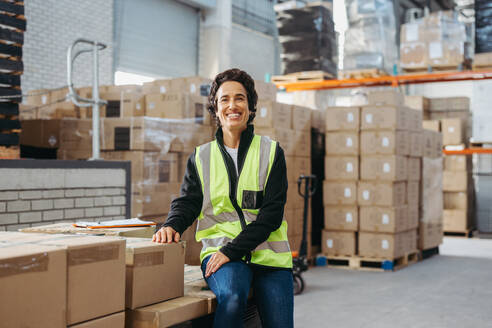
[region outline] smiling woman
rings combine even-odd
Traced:
[[[199,217],[195,238],[203,244],[200,256],[202,272],[212,291],[216,294],[218,303],[215,314],[214,327],[242,326],[242,318],[246,308],[249,291],[253,288],[256,303],[263,327],[293,328],[293,297],[292,258],[287,237],[287,224],[283,217],[287,191],[287,179],[284,152],[277,142],[267,137],[255,135],[252,123],[255,117],[257,98],[253,79],[245,72],[238,69],[230,69],[216,76],[211,87],[208,109],[218,126],[215,140],[196,148],[195,153],[189,158],[180,197],[173,200],[166,224],[152,237],[155,242],[177,242],[184,231]]]

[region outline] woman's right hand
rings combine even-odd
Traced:
[[[153,236],[152,240],[153,242],[162,243],[166,243],[179,242],[180,238],[180,234],[170,227],[163,227],[157,231]]]

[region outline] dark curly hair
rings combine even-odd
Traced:
[[[207,108],[210,114],[215,121],[218,127],[220,127],[220,121],[216,115],[217,107],[217,102],[216,95],[218,90],[223,83],[229,81],[234,81],[238,82],[242,84],[246,90],[247,94],[248,105],[250,114],[247,124],[249,124],[254,120],[256,113],[256,107],[258,98],[257,93],[255,89],[254,81],[250,75],[244,71],[236,68],[232,68],[218,74],[214,79],[212,83],[210,93],[208,99],[208,103]]]

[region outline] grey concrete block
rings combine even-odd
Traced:
[[[109,216],[120,215],[120,207],[116,207],[114,206],[112,207],[104,207],[104,216]]]
[[[84,209],[66,209],[64,215],[65,219],[79,218],[83,218],[84,216]]]
[[[106,189],[102,189],[103,196],[104,195],[123,195],[125,193],[125,189],[123,188],[104,188]]]
[[[116,197],[112,197],[112,204],[115,205],[125,205],[126,203],[126,197],[122,196],[114,196]]]
[[[44,211],[43,214],[43,221],[57,220],[61,220],[65,217],[64,216],[63,210],[53,210],[51,211]]]
[[[65,197],[81,197],[85,195],[85,190],[83,189],[68,189],[66,190],[65,191]]]
[[[0,190],[18,190],[41,189],[47,189],[64,188],[65,180],[64,174],[59,174],[62,173],[59,169],[27,169],[5,168],[0,168],[0,176],[15,176],[15,179],[0,179]],[[63,170],[63,172],[70,171],[68,170]]]
[[[126,183],[125,169],[68,169],[63,171],[64,179],[66,188],[76,188],[99,187],[124,187]]]
[[[18,192],[14,191],[3,191],[5,192],[0,192],[0,200],[17,200],[18,198]]]
[[[14,224],[16,225],[11,225],[5,226],[8,228],[5,230],[10,231],[18,231],[20,229],[27,228],[31,225],[27,224]]]
[[[94,206],[94,198],[76,198],[75,201],[75,206],[76,208],[83,207],[90,207]]]
[[[95,206],[108,206],[112,205],[112,198],[110,197],[96,197],[94,201]]]
[[[7,212],[14,212],[29,211],[30,209],[31,202],[29,201],[24,201],[19,200],[15,201],[11,201],[7,203]]]
[[[20,223],[31,222],[38,222],[42,220],[42,212],[26,212],[22,213],[19,213],[19,221]]]
[[[99,217],[103,216],[103,208],[99,207],[101,208],[86,208],[85,211],[85,217]]]
[[[63,198],[64,196],[64,190],[62,189],[57,189],[53,190],[47,190],[43,191],[43,198]]]
[[[0,225],[18,223],[18,213],[10,213],[8,214],[0,214]]]
[[[6,226],[0,226],[0,231],[6,231]]]
[[[0,202],[0,213],[5,212],[6,212],[6,203],[2,202]]]
[[[120,213],[121,215],[125,215],[126,213],[126,207],[125,206],[121,206],[120,209]]]
[[[52,209],[53,207],[53,200],[51,199],[45,199],[41,200],[35,200],[31,201],[31,204],[32,210],[43,210]]]
[[[42,191],[38,190],[31,190],[27,191],[20,191],[19,194],[19,198],[27,200],[28,199],[38,199],[42,198]]]
[[[85,189],[85,196],[99,196],[103,195],[103,190],[100,188],[91,188],[89,189]]]
[[[54,207],[55,209],[66,208],[73,208],[74,206],[74,199],[55,199],[54,202]]]
[[[127,218],[124,216],[115,216],[110,219],[112,220],[124,220]]]

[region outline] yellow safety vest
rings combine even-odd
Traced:
[[[254,135],[237,183],[236,192],[230,192],[230,179],[224,158],[216,140],[196,148],[195,161],[202,187],[203,197],[203,203],[196,231],[196,240],[201,241],[203,246],[200,256],[200,261],[219,250],[223,246],[234,239],[244,228],[248,224],[255,221],[259,212],[258,199],[263,197],[274,158],[277,143],[267,137]],[[279,229],[272,232],[267,240],[254,249],[251,254],[251,263],[273,267],[292,268],[292,257],[287,237],[287,223],[284,218]]]

